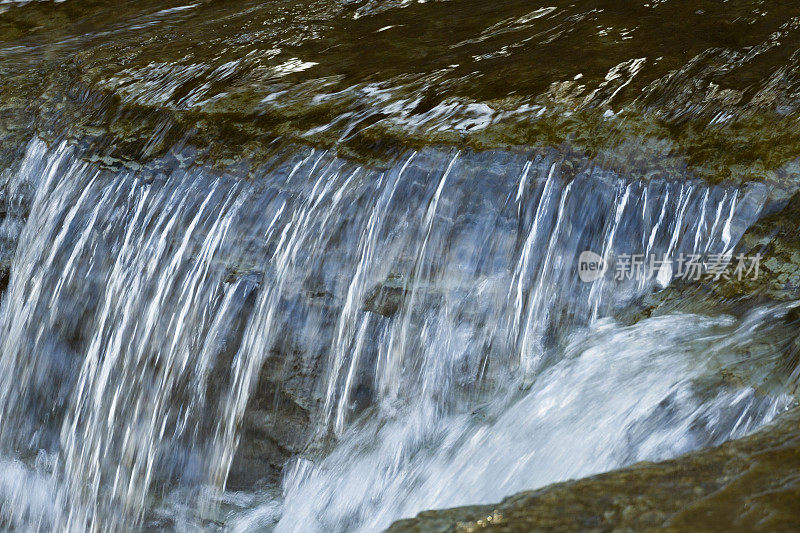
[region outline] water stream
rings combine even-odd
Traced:
[[[792,402],[786,394],[765,394],[749,383],[721,381],[719,371],[735,362],[743,346],[783,335],[778,318],[787,307],[754,308],[744,319],[675,313],[622,324],[615,313],[673,279],[672,265],[648,278],[617,278],[612,270],[591,283],[578,277],[578,255],[588,249],[610,260],[637,253],[666,257],[729,252],[766,206],[769,190],[761,184],[711,186],[696,180],[630,179],[598,166],[566,173],[557,151],[474,151],[437,148],[409,151],[384,168],[367,168],[323,150],[285,145],[249,176],[181,163],[192,157],[190,148],[176,146],[157,172],[104,168],[83,159],[77,146],[34,139],[6,185],[12,210],[1,231],[19,234],[8,288],[0,312],[0,515],[6,527],[113,531],[138,523],[181,529],[222,526],[237,530],[319,531],[376,530],[428,508],[494,501],[512,493],[645,460],[663,459],[743,435],[769,421]],[[308,447],[285,468],[282,485],[234,492],[225,488],[250,400],[265,376],[306,398],[311,414]]]

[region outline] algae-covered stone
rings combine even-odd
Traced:
[[[788,301],[800,299],[800,232],[798,232],[798,220],[800,220],[800,194],[795,194],[789,201],[785,208],[764,218],[746,232],[739,246],[740,253],[762,258],[759,262],[759,272],[741,279],[733,278],[725,280],[714,288],[716,294],[724,298],[734,298],[746,295],[764,297],[781,301]]]

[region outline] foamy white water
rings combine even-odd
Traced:
[[[764,397],[752,389],[728,387],[709,394],[705,383],[735,344],[752,342],[752,335],[770,337],[774,332],[762,322],[786,311],[780,308],[766,313],[755,313],[738,326],[731,318],[712,319],[695,315],[674,315],[644,320],[626,328],[606,318],[569,338],[561,360],[536,378],[530,388],[509,387],[473,404],[474,411],[437,412],[436,398],[427,397],[399,406],[385,406],[381,413],[352,428],[332,453],[317,463],[300,459],[286,477],[284,510],[276,531],[379,531],[401,517],[411,517],[423,510],[497,501],[518,491],[614,469],[642,460],[660,460],[745,435],[792,404],[792,396]],[[238,531],[271,525],[272,516],[255,513],[239,518]]]

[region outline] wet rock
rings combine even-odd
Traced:
[[[363,305],[363,310],[373,312],[381,315],[385,317],[392,317],[400,310],[407,294],[407,290],[404,283],[400,277],[389,277],[385,282],[374,287],[366,296]]]
[[[725,275],[716,280],[703,277],[698,280],[675,279],[666,289],[646,295],[632,306],[618,313],[617,318],[627,323],[635,322],[642,317],[673,312],[689,312],[705,314],[719,314],[724,313],[740,316],[755,305],[773,302],[791,302],[800,299],[800,235],[797,231],[797,221],[800,216],[800,194],[795,183],[786,183],[793,189],[793,193],[778,201],[781,207],[767,206],[767,213],[746,231],[733,251],[730,265]],[[748,266],[758,265],[758,270],[743,272],[741,276],[733,274],[739,256],[748,257]]]
[[[310,428],[309,421],[309,413],[282,391],[279,384],[260,384],[257,395],[250,402],[251,407],[246,411],[243,423],[243,431],[238,449],[232,464],[227,483],[227,487],[232,490],[242,490],[251,489],[258,484],[275,483],[279,481],[282,470],[289,458],[299,453],[308,441]]]
[[[737,251],[751,257],[760,256],[758,273],[740,280],[732,277],[714,287],[715,293],[725,299],[739,298],[743,296],[768,298],[779,301],[792,301],[800,298],[800,233],[796,230],[800,218],[800,193],[796,193],[789,201],[785,208],[764,218],[746,232]]]

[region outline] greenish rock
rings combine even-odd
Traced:
[[[390,278],[385,281],[385,282],[374,287],[369,291],[364,300],[363,307],[364,310],[373,312],[386,317],[393,317],[401,308],[408,291],[405,285],[400,278]]]
[[[780,301],[792,301],[800,299],[800,232],[798,232],[798,220],[800,220],[800,194],[795,194],[789,201],[785,208],[762,219],[747,231],[738,247],[740,253],[753,257],[757,256],[762,258],[759,262],[759,271],[740,280],[736,276],[723,281],[714,287],[714,294],[724,299],[741,298],[744,294],[751,298],[757,297]]]

